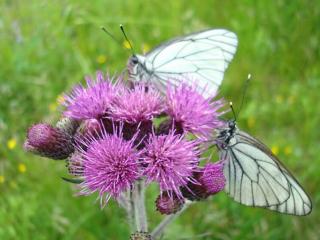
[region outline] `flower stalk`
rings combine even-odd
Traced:
[[[133,195],[134,215],[136,230],[142,232],[147,232],[148,230],[147,217],[145,205],[145,189],[144,182],[143,180],[139,180],[135,185],[132,195]]]

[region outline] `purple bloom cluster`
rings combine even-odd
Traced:
[[[129,123],[138,123],[143,122],[150,121],[156,116],[160,115],[164,110],[164,105],[160,93],[153,88],[148,87],[143,84],[137,85],[132,89],[125,88],[115,99],[112,105],[111,104],[110,115],[114,121],[123,121]]]
[[[82,146],[78,146],[78,150],[82,153],[83,179],[85,180],[80,184],[83,189],[83,193],[88,194],[95,192],[99,192],[100,198],[108,201],[111,196],[115,198],[119,197],[122,191],[129,189],[140,176],[139,167],[139,160],[141,155],[141,151],[138,151],[134,146],[134,137],[129,141],[124,140],[121,135],[122,133],[121,129],[116,129],[113,134],[109,134],[102,130],[100,137],[96,137],[88,138],[83,140],[86,150],[83,149]]]
[[[180,86],[176,87],[172,86],[167,88],[166,101],[166,112],[174,123],[182,128],[184,131],[194,133],[198,138],[210,139],[212,132],[214,128],[222,127],[224,123],[217,118],[222,114],[218,111],[223,105],[223,100],[212,101],[203,97],[197,90],[196,86],[190,86],[182,83]]]
[[[200,153],[197,145],[198,141],[186,140],[182,134],[175,135],[174,130],[167,135],[162,135],[158,136],[154,135],[149,136],[149,138],[145,148],[145,153],[143,159],[143,163],[145,164],[144,173],[148,182],[154,181],[159,183],[161,191],[173,191],[177,196],[182,197],[182,194],[179,188],[186,185],[192,178],[192,173],[197,169],[199,162],[199,157]]]
[[[138,181],[144,181],[148,184],[154,182],[158,183],[161,192],[156,202],[157,208],[161,213],[170,214],[179,210],[188,196],[198,196],[193,199],[204,198],[222,190],[225,183],[223,175],[222,164],[208,164],[202,167],[200,163],[202,154],[205,150],[203,142],[211,139],[215,129],[223,126],[223,122],[218,119],[221,114],[220,109],[223,105],[223,101],[204,98],[197,90],[196,86],[192,87],[182,83],[179,87],[169,86],[164,96],[152,86],[144,84],[137,84],[130,87],[126,86],[121,76],[117,80],[98,72],[95,80],[88,78],[85,86],[78,86],[73,89],[70,95],[65,96],[65,110],[62,114],[71,120],[69,124],[77,124],[70,127],[60,123],[55,127],[48,125],[39,124],[30,128],[26,142],[26,149],[40,155],[57,159],[67,158],[67,166],[70,174],[82,181],[79,185],[81,194],[98,193],[102,204],[106,203],[110,198],[119,199],[121,195],[131,190]]]
[[[114,98],[116,94],[117,89],[117,85],[113,85],[111,81],[105,80],[109,76],[104,77],[102,73],[98,72],[96,76],[96,81],[95,81],[88,77],[86,80],[87,84],[87,88],[80,85],[74,87],[71,94],[65,96],[65,102],[66,110],[64,113],[64,115],[73,119],[81,120],[88,119],[98,119],[104,116],[107,110]]]

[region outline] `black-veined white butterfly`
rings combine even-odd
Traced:
[[[273,153],[263,143],[246,133],[238,129],[235,120],[230,120],[227,127],[218,131],[217,144],[220,157],[224,162],[224,174],[226,178],[226,183],[225,190],[235,201],[248,206],[261,207],[282,213],[297,215],[306,215],[310,213],[312,209],[312,204],[309,197],[291,173],[287,170]]]
[[[139,55],[135,54],[129,59],[128,68],[129,76],[131,80],[147,82],[151,82],[159,90],[164,92],[168,84],[174,85],[178,85],[181,80],[189,80],[191,85],[195,82],[201,93],[205,97],[214,96],[223,79],[224,72],[236,51],[238,41],[236,35],[229,31],[222,29],[211,29],[176,38],[160,45],[149,52],[145,55]]]

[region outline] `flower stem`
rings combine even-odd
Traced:
[[[176,214],[172,214],[165,217],[151,233],[152,239],[156,239],[161,236],[161,235],[164,231],[167,225],[168,225],[185,211],[189,206],[193,202],[186,202],[182,209],[178,212]]]
[[[127,208],[127,212],[128,220],[131,231],[135,231],[135,224],[134,207],[134,203],[132,191],[129,191],[127,194],[128,201]]]
[[[134,216],[136,228],[137,231],[147,232],[148,228],[147,222],[147,218],[145,204],[145,189],[144,182],[141,180],[136,183],[135,187],[132,192],[133,201],[134,209]]]
[[[147,216],[145,204],[145,183],[146,182],[142,181],[139,183],[140,187],[140,211],[141,209],[140,215],[141,225],[142,231],[147,232],[148,228]]]

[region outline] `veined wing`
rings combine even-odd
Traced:
[[[253,138],[249,138],[241,132],[238,133],[234,137],[236,141],[235,144],[220,152],[225,155],[220,157],[225,159],[224,173],[227,180],[225,190],[236,201],[248,206],[267,207],[282,203],[289,198],[289,184],[281,169],[278,164],[274,155],[264,151],[257,147],[256,142],[252,142]]]
[[[226,154],[226,164],[224,170],[225,175],[227,179],[226,191],[237,201],[243,204],[251,206],[264,207],[278,212],[296,215],[305,215],[311,212],[311,203],[310,199],[296,180],[267,147],[263,143],[244,132],[240,131],[234,136],[236,139],[236,143],[227,149],[224,154]]]
[[[271,206],[272,207],[268,207],[268,209],[282,213],[284,213],[294,215],[307,215],[311,212],[312,208],[312,203],[309,196],[306,193],[303,189],[298,182],[289,171],[281,166],[283,168],[282,170],[289,183],[289,187],[290,195],[288,199],[284,202],[280,204]]]
[[[176,85],[183,78],[191,82],[196,81],[198,87],[204,91],[204,95],[207,97],[215,94],[223,79],[224,72],[236,51],[237,44],[238,40],[235,34],[226,30],[220,29],[213,30],[208,30],[192,34],[172,40],[157,47],[146,55],[146,66],[148,66],[147,72],[152,73],[155,82],[157,78],[161,80],[163,85],[172,84]]]

